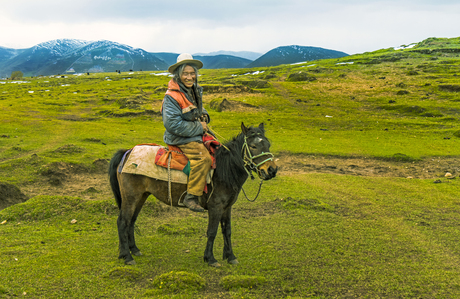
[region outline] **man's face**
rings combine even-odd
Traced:
[[[182,82],[187,88],[191,88],[196,80],[196,75],[195,71],[193,67],[187,65],[184,69],[180,77],[180,78]]]

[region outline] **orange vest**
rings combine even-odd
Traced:
[[[171,79],[168,84],[168,89],[166,93],[166,95],[170,96],[176,100],[180,106],[183,114],[197,108],[194,104],[189,101],[183,92],[181,92],[178,83]],[[161,111],[163,108],[162,106]],[[163,101],[164,103],[164,98]]]

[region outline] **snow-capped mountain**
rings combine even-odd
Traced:
[[[41,43],[32,47],[32,53],[43,50],[48,51],[52,55],[59,56],[63,56],[77,49],[86,46],[92,42],[82,40],[72,39],[58,39]]]
[[[113,72],[117,70],[123,71],[138,70],[162,70],[167,69],[167,64],[156,56],[141,49],[135,49],[129,46],[105,40],[97,41],[90,41],[66,39],[60,39],[42,43],[30,48],[22,51],[16,55],[6,60],[0,62],[0,77],[8,77],[12,71],[19,70],[28,76],[59,74],[70,73],[101,72]]]
[[[141,49],[106,40],[90,41],[71,39],[59,39],[38,44],[30,48],[18,50],[0,47],[0,78],[10,76],[13,71],[21,71],[26,76],[65,74],[66,73],[107,72],[141,70],[149,71],[160,70],[166,70],[168,66],[176,62],[177,53],[151,53]],[[274,49],[263,55],[254,61],[253,60],[226,54],[222,55],[197,55],[193,57],[203,61],[204,67],[209,69],[226,68],[236,68],[279,65],[279,64],[299,62],[303,61],[348,56],[344,53],[336,51],[312,47],[288,46]]]

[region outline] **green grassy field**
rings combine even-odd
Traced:
[[[9,197],[4,186],[17,186],[30,200],[0,210],[0,298],[347,298],[460,298],[459,194],[460,98],[460,39],[429,39],[410,49],[400,50],[387,49],[342,58],[266,68],[202,70],[200,80],[205,89],[205,106],[211,114],[211,128],[223,138],[229,139],[239,133],[240,124],[255,125],[264,122],[275,156],[287,156],[302,165],[307,157],[321,157],[328,161],[362,159],[371,164],[386,161],[396,168],[414,168],[420,173],[434,173],[410,179],[401,176],[355,175],[282,169],[276,178],[265,183],[259,199],[251,204],[242,195],[234,207],[233,233],[234,251],[240,262],[237,266],[225,264],[217,270],[202,261],[206,240],[207,215],[169,207],[149,197],[138,221],[137,243],[144,255],[136,258],[137,266],[126,266],[118,259],[117,208],[110,193],[104,170],[97,161],[107,161],[118,148],[128,148],[141,143],[161,143],[164,130],[159,112],[168,77],[156,72],[25,78],[20,82],[0,81],[0,197]],[[251,197],[257,192],[258,182],[249,180],[244,187]],[[215,257],[221,258],[223,240],[216,238]],[[70,183],[81,185],[95,194],[75,192]],[[231,103],[230,110],[214,108],[225,99]],[[433,170],[436,163],[448,160],[450,165]],[[52,186],[51,175],[65,177]],[[448,170],[455,179],[443,177]]]

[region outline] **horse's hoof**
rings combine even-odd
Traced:
[[[142,256],[142,255],[141,251],[137,251],[139,252],[132,253],[132,255],[137,256]]]
[[[128,265],[135,265],[136,264],[135,260],[130,260],[132,261],[125,261],[125,264]]]
[[[235,265],[239,264],[238,260],[236,259],[232,260],[227,262],[230,264]]]
[[[218,268],[222,266],[220,263],[216,262],[208,265],[212,267]]]

